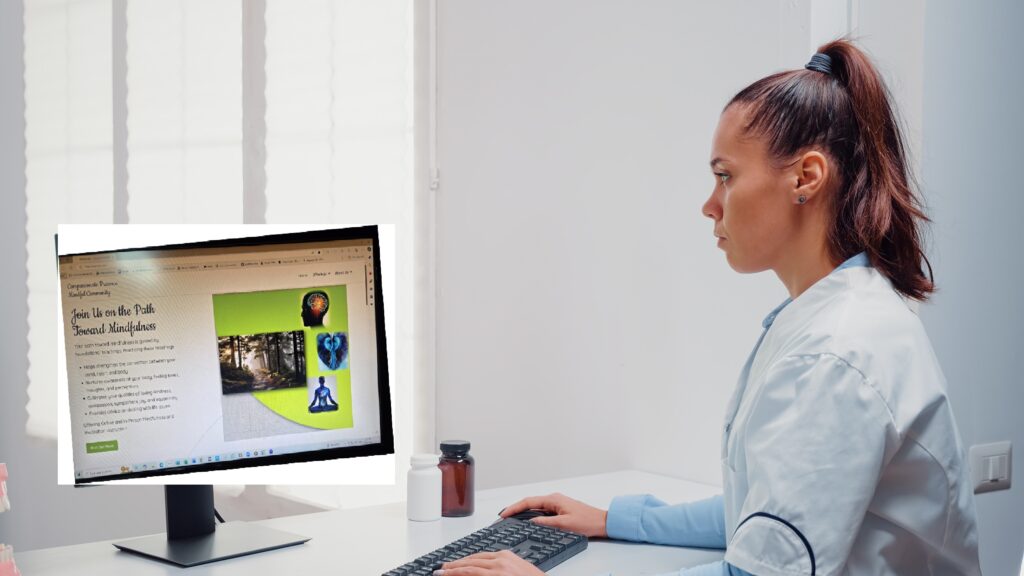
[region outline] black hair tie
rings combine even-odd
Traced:
[[[832,74],[831,58],[827,54],[821,53],[815,53],[810,60],[805,66],[805,68],[811,70],[821,72],[828,75]]]

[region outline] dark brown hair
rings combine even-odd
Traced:
[[[744,133],[763,138],[774,161],[783,161],[814,147],[824,153],[838,166],[839,185],[829,201],[831,218],[827,241],[830,256],[839,263],[862,251],[866,252],[872,264],[889,279],[895,290],[908,297],[924,302],[935,289],[931,266],[923,251],[921,226],[929,220],[915,191],[917,187],[907,167],[905,143],[889,93],[880,75],[867,56],[849,40],[844,38],[824,44],[817,51],[831,58],[831,73],[805,69],[780,72],[758,80],[735,95],[725,107],[740,104],[747,106],[748,118]]]

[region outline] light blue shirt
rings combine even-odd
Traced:
[[[669,505],[650,495],[617,496],[612,502],[608,511],[606,529],[609,538],[614,539],[666,545],[718,549],[726,549],[725,518],[723,496],[715,496],[708,499],[674,505]],[[675,576],[752,576],[723,560],[670,573]],[[789,297],[767,315],[762,323],[763,331],[750,356],[752,360],[765,336],[777,316],[793,299]],[[866,253],[861,252],[845,261],[832,272],[855,266],[871,266]]]
[[[615,539],[666,545],[719,549],[725,549],[726,543],[724,507],[722,496],[718,495],[708,499],[674,505],[669,505],[650,495],[628,495],[614,498],[608,510],[606,529],[609,538]],[[751,576],[750,574],[723,561],[725,560],[680,570],[677,576]]]

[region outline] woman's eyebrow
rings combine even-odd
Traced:
[[[711,160],[709,164],[712,169],[714,169],[715,165],[717,164],[725,161],[725,159],[721,157],[715,157],[715,158]]]

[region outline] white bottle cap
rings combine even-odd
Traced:
[[[437,466],[439,463],[439,458],[438,454],[422,453],[411,455],[411,464],[413,468],[424,468],[432,466]]]

